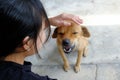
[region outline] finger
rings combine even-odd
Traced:
[[[74,16],[75,15],[69,14],[64,14],[66,13],[62,14],[62,18],[66,20],[71,20]]]
[[[83,20],[78,16],[76,20],[81,24],[83,23]]]
[[[71,24],[71,23],[67,21],[63,21],[63,25],[66,26],[70,26]]]
[[[62,14],[62,18],[65,20],[71,20],[78,24],[82,24],[83,22],[82,18],[81,20],[79,16],[77,16],[70,14]]]
[[[72,24],[70,22],[66,21],[62,20],[64,21],[60,21],[59,24],[61,26],[70,26]]]
[[[64,26],[70,26],[72,24],[70,22],[63,20],[59,21],[56,21],[56,25],[57,27]]]
[[[78,24],[82,24],[83,22],[83,20],[78,17],[80,16],[75,16],[71,19]]]

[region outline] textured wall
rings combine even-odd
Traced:
[[[84,24],[87,25],[106,25],[110,24],[111,25],[116,24],[120,24],[118,21],[120,21],[120,5],[119,7],[120,0],[108,0],[110,1],[106,0],[73,0],[75,1],[71,0],[42,0],[43,3],[49,16],[54,16],[64,12],[69,13],[75,14],[79,16],[84,20]]]
[[[119,14],[120,12],[120,5],[119,7],[120,0],[41,0],[46,8],[47,12],[48,10],[49,15],[57,14],[63,12],[68,12],[80,15],[85,15],[83,16],[90,15],[109,14]]]

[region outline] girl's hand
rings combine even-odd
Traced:
[[[59,27],[60,26],[70,26],[72,24],[66,20],[71,20],[80,25],[81,24],[83,23],[83,20],[78,17],[80,16],[76,16],[71,14],[64,13],[62,14],[61,14],[57,16],[49,18],[50,23],[51,25]]]

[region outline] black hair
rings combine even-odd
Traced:
[[[10,54],[14,52],[16,48],[22,45],[22,42],[25,37],[28,36],[32,39],[33,39],[35,48],[36,49],[36,53],[38,53],[37,44],[37,40],[39,33],[42,28],[42,24],[43,18],[45,21],[47,25],[48,23],[48,35],[46,41],[47,41],[50,35],[49,36],[50,32],[50,26],[48,18],[44,8],[41,2],[39,1],[41,0],[0,0],[0,57],[5,57]]]

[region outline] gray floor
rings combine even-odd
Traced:
[[[89,40],[89,47],[88,56],[84,58],[82,58],[81,64],[81,68],[80,72],[76,73],[75,73],[73,68],[76,60],[77,54],[76,52],[71,53],[70,55],[66,55],[69,61],[71,67],[69,71],[67,72],[66,73],[63,69],[63,62],[58,51],[56,44],[56,40],[51,38],[50,39],[48,43],[41,49],[39,54],[41,55],[42,59],[40,59],[34,55],[34,56],[29,57],[25,60],[31,61],[33,64],[32,70],[36,73],[40,74],[41,75],[47,75],[52,78],[56,78],[59,80],[120,80],[120,22],[119,24],[120,18],[120,4],[119,6],[120,0],[74,0],[76,1],[70,0],[42,0],[43,3],[48,13],[48,16],[54,16],[64,12],[69,13],[75,14],[81,17],[84,21],[84,25],[87,27],[91,34],[91,36]],[[103,15],[105,16],[100,16]]]
[[[72,52],[71,54],[67,55],[66,55],[69,61],[71,67],[69,71],[67,72],[66,73],[63,69],[63,62],[61,57],[58,51],[56,43],[56,40],[51,38],[50,39],[46,45],[41,49],[39,54],[41,55],[42,59],[40,59],[36,56],[35,55],[27,58],[26,60],[31,61],[33,64],[32,70],[36,73],[40,74],[41,75],[47,75],[52,78],[56,78],[59,80],[82,80],[80,79],[89,80],[119,80],[120,78],[120,48],[119,50],[120,44],[120,37],[116,37],[119,36],[120,36],[120,30],[119,32],[120,26],[116,26],[112,27],[112,26],[107,27],[109,26],[99,27],[101,26],[88,26],[89,29],[91,33],[91,37],[89,41],[90,44],[89,45],[88,55],[87,57],[83,57],[81,63],[81,68],[80,72],[76,73],[74,71],[74,65],[76,61],[77,56],[77,52]],[[97,27],[97,31],[96,28],[96,27]]]
[[[64,72],[61,65],[53,65],[45,66],[47,65],[43,66],[44,65],[37,66],[33,66],[33,68],[32,68],[34,72],[44,76],[46,75],[50,75],[48,76],[52,78],[57,78],[59,80],[119,80],[120,78],[120,64],[95,64],[97,65],[93,64],[82,64],[81,67],[81,69],[79,73],[75,73],[73,69],[73,65],[71,66],[71,70],[67,71],[69,72]]]

